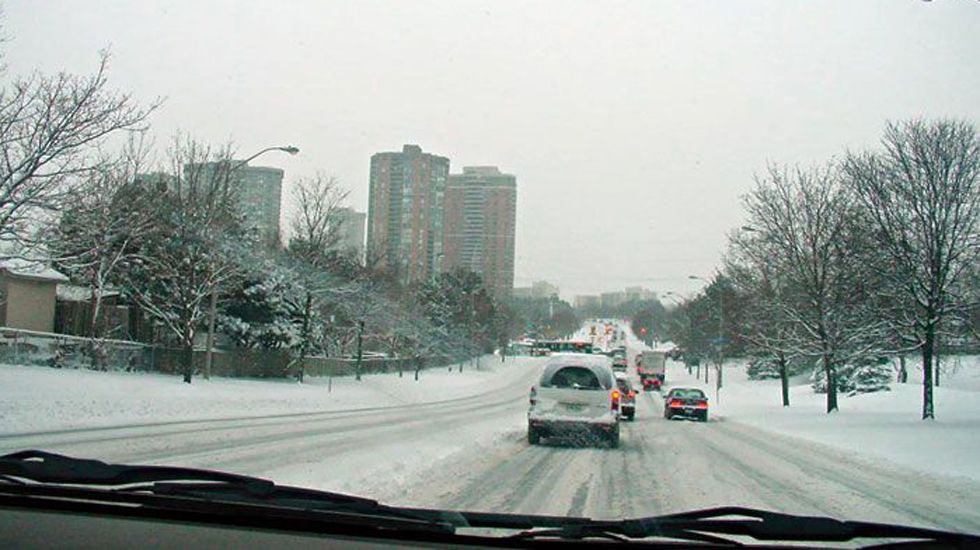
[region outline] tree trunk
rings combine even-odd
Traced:
[[[824,364],[825,374],[827,382],[827,412],[828,414],[839,410],[838,403],[836,376],[836,372],[829,355],[824,354],[822,359]]]
[[[98,277],[93,276],[92,281],[92,293],[90,305],[91,310],[89,319],[90,323],[89,332],[90,339],[89,346],[89,358],[93,369],[100,370],[106,370],[106,363],[102,347],[97,341],[100,336],[99,326],[98,328],[100,305],[101,307],[101,291]]]
[[[931,324],[926,327],[924,343],[922,349],[923,371],[923,400],[922,419],[934,419],[933,386],[933,357],[935,342],[935,326]]]
[[[704,380],[705,384],[709,384],[709,361],[705,361],[704,372],[705,378]]]
[[[91,309],[89,335],[92,338],[98,338],[99,336],[98,324],[101,305],[101,289],[98,283],[98,278],[93,276],[92,285]]]
[[[908,379],[908,373],[906,363],[906,358],[904,354],[899,356],[900,367],[898,375],[898,383],[907,383]]]
[[[778,354],[777,361],[779,366],[779,370],[781,387],[782,403],[784,407],[790,406],[788,371],[787,362],[784,355]]]
[[[182,354],[183,381],[188,384],[192,383],[193,371],[193,333],[190,338],[184,338]]]
[[[941,360],[940,339],[938,333],[934,345],[934,365],[933,369],[934,373],[934,387],[940,387]]]

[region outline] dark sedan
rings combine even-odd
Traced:
[[[704,392],[696,388],[672,388],[664,398],[665,404],[664,418],[669,419],[677,417],[692,418],[705,422],[708,420],[708,399]]]

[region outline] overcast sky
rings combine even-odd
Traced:
[[[740,198],[767,162],[819,163],[847,150],[874,146],[887,119],[953,116],[980,122],[980,2],[968,0],[617,2],[378,2],[274,1],[8,0],[4,1],[7,75],[35,70],[91,73],[103,47],[112,49],[111,81],[146,102],[161,95],[167,101],[151,120],[159,143],[178,129],[215,144],[232,140],[243,156],[269,145],[294,144],[302,149],[297,157],[267,154],[260,164],[284,167],[287,179],[322,171],[337,176],[351,191],[352,206],[366,211],[370,155],[412,143],[450,158],[452,173],[468,165],[494,165],[518,177],[517,285],[544,278],[560,285],[564,297],[640,284],[658,291],[692,292],[699,284],[687,275],[710,276],[719,264],[728,231],[741,224]]]

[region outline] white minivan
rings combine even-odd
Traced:
[[[583,435],[598,443],[604,443],[611,448],[619,445],[619,411],[620,391],[615,383],[611,358],[600,355],[576,354],[554,354],[549,360],[542,372],[538,384],[531,389],[528,417],[528,440],[530,444],[538,444],[543,437],[563,437]]]

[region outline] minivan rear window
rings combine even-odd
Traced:
[[[549,380],[542,380],[542,386],[547,387],[561,388],[594,389],[598,390],[603,389],[597,376],[591,369],[577,366],[568,366],[559,369],[553,373]]]

